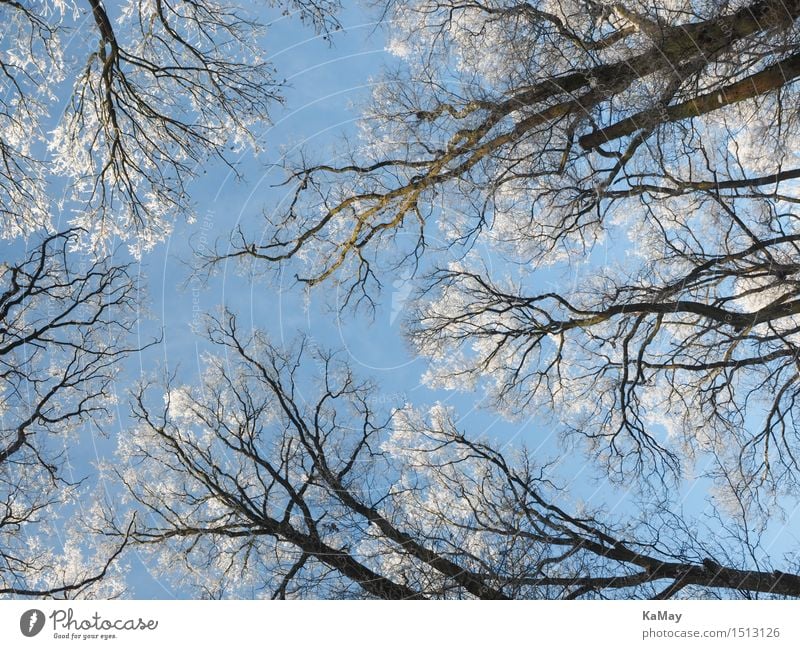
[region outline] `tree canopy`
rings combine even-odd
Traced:
[[[101,541],[96,566],[53,579],[49,555],[22,549],[19,530],[37,524],[38,509],[69,501],[70,492],[45,444],[89,421],[106,429],[114,374],[128,353],[136,296],[125,267],[104,252],[117,239],[141,257],[167,235],[176,217],[194,218],[190,182],[213,157],[235,166],[231,156],[257,144],[281,87],[258,38],[264,28],[256,5],[156,0],[21,3],[0,1],[0,13],[12,27],[1,36],[0,229],[10,239],[37,228],[34,251],[0,271],[0,356],[4,369],[0,478],[8,515],[0,520],[0,594],[67,596],[96,593],[113,562],[131,547],[148,554],[188,592],[210,597],[549,598],[798,597],[799,561],[773,553],[770,524],[790,517],[797,504],[800,328],[800,160],[800,0],[577,0],[485,1],[418,0],[378,3],[394,63],[376,83],[356,133],[334,155],[307,150],[286,163],[285,202],[267,207],[254,232],[239,226],[196,269],[210,272],[235,259],[269,278],[291,273],[299,290],[343,289],[342,317],[357,318],[384,299],[380,288],[399,274],[415,286],[402,335],[427,362],[426,386],[484,396],[506,421],[528,417],[557,430],[570,462],[632,497],[619,511],[582,498],[559,464],[523,447],[504,449],[440,403],[379,403],[376,385],[359,378],[342,356],[306,339],[281,347],[263,329],[245,330],[230,308],[208,317],[205,355],[196,384],[161,375],[129,387],[132,427],[118,432],[120,464],[103,469],[125,500],[99,498],[84,523]],[[335,2],[298,0],[285,6],[324,34],[338,29]],[[707,508],[699,514],[681,502],[681,488],[693,482],[708,490]],[[74,209],[70,229],[53,234],[54,214]],[[48,115],[66,88],[69,100],[57,124]],[[72,251],[89,251],[90,265],[73,270]]]
[[[46,0],[39,2],[0,1],[0,18],[6,27],[0,41],[0,67],[4,90],[0,103],[0,149],[3,183],[0,192],[0,236],[9,237],[50,226],[59,209],[71,214],[71,224],[85,231],[83,244],[91,248],[108,244],[115,238],[127,242],[139,254],[167,237],[176,218],[193,218],[195,207],[188,186],[212,158],[234,167],[236,154],[257,146],[258,133],[269,123],[269,110],[280,98],[280,81],[258,42],[265,28],[253,7],[216,1],[128,0],[116,4],[94,0]],[[286,6],[320,30],[336,30],[335,0],[291,0],[267,4]],[[51,118],[63,110],[57,123]]]
[[[539,3],[416,2],[392,6],[393,48],[404,62],[379,85],[364,118],[364,138],[354,141],[349,160],[339,165],[299,161],[287,171],[293,197],[287,210],[269,213],[267,241],[252,242],[240,231],[232,240],[239,248],[216,258],[242,257],[264,266],[293,267],[300,281],[313,286],[327,281],[345,284],[354,303],[372,300],[386,270],[406,264],[416,269],[420,292],[407,331],[417,349],[432,360],[427,377],[431,385],[487,390],[504,413],[552,412],[568,431],[586,436],[591,451],[620,479],[632,473],[676,474],[696,453],[712,453],[719,462],[719,479],[741,496],[754,487],[777,493],[795,487],[798,312],[796,279],[798,177],[797,20],[800,5],[790,2],[655,2],[603,3],[565,0]]]
[[[116,399],[115,380],[123,360],[142,346],[131,347],[129,339],[137,306],[137,290],[126,267],[103,257],[78,268],[67,251],[83,233],[69,231],[42,237],[23,259],[0,268],[0,595],[49,596],[98,595],[114,591],[117,584],[106,573],[127,542],[124,538],[110,549],[103,543],[90,543],[95,553],[89,554],[80,528],[62,519],[63,509],[86,495],[81,488],[82,479],[64,471],[70,449],[83,426],[107,432]]]
[[[758,566],[749,569],[742,553],[759,551],[734,524],[716,530],[699,529],[666,506],[648,507],[635,517],[613,516],[589,504],[577,511],[565,508],[574,499],[532,454],[522,451],[508,457],[460,426],[451,410],[438,404],[426,411],[407,405],[388,414],[374,397],[375,386],[359,380],[341,357],[316,349],[303,340],[290,351],[275,346],[262,332],[242,333],[233,314],[226,312],[210,321],[208,335],[218,351],[207,358],[203,381],[195,386],[162,386],[145,385],[136,393],[134,411],[139,424],[122,443],[124,469],[115,471],[143,515],[131,533],[114,507],[105,507],[101,526],[152,550],[166,569],[175,572],[174,559],[180,556],[179,579],[207,597],[370,597],[394,599],[445,598],[513,599],[520,598],[638,597],[664,599],[679,596],[800,596],[800,576]],[[303,388],[309,370],[318,378],[314,394]]]
[[[567,440],[578,439],[608,478],[668,497],[682,479],[710,480],[714,508],[751,520],[776,515],[797,486],[798,302],[797,284],[798,122],[798,4],[790,1],[735,2],[554,0],[538,2],[418,2],[390,4],[391,49],[402,62],[380,82],[364,112],[362,134],[338,160],[316,163],[309,154],[287,166],[287,209],[270,211],[258,240],[239,230],[231,240],[236,249],[218,254],[211,263],[237,257],[263,269],[289,269],[308,287],[333,283],[348,290],[348,306],[372,306],[388,273],[410,266],[416,274],[417,296],[406,323],[409,340],[431,362],[425,377],[430,386],[484,392],[507,417],[538,415],[555,423]]]

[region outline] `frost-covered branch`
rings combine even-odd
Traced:
[[[236,170],[235,162],[245,149],[258,149],[259,130],[268,124],[270,107],[280,101],[279,82],[263,50],[264,14],[240,3],[219,1],[127,0],[116,4],[97,0],[49,0],[36,3],[0,2],[0,18],[5,26],[0,46],[0,236],[11,237],[48,227],[55,211],[67,211],[73,226],[86,232],[82,246],[103,250],[114,238],[127,241],[137,255],[167,237],[176,218],[193,218],[194,208],[189,184],[214,158]],[[338,28],[335,0],[289,0],[267,4],[285,8],[327,35]],[[51,116],[61,113],[56,125]]]
[[[274,346],[262,333],[244,334],[228,312],[210,322],[209,339],[220,347],[207,357],[201,384],[194,386],[144,386],[133,395],[138,427],[121,440],[122,457],[129,465],[117,471],[139,513],[130,539],[142,550],[154,553],[174,580],[212,595],[249,596],[262,592],[277,597],[475,598],[675,597],[739,592],[747,596],[800,596],[800,576],[747,565],[740,546],[723,544],[721,535],[704,543],[695,536],[696,525],[682,520],[664,504],[624,522],[581,507],[554,484],[551,469],[524,452],[512,458],[460,431],[451,412],[439,405],[424,413],[408,405],[382,413],[371,385],[358,381],[342,360],[301,343],[290,354]],[[118,511],[105,509],[106,533],[122,535]],[[313,392],[306,387],[311,377],[317,378]],[[152,397],[164,388],[163,399]]]
[[[93,560],[86,557],[87,541],[73,534],[71,522],[58,530],[58,517],[81,492],[81,478],[63,469],[70,461],[70,451],[83,427],[106,434],[115,403],[115,380],[122,360],[134,350],[127,341],[136,312],[136,289],[125,266],[115,265],[108,259],[88,258],[79,263],[78,256],[71,252],[82,233],[72,230],[43,237],[20,262],[0,266],[0,594],[55,596],[91,592],[90,588],[111,586],[100,582],[110,568],[105,562],[94,572]],[[61,549],[45,540],[57,530],[64,545]],[[106,556],[119,554],[105,548]]]

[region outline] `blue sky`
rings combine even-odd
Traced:
[[[289,279],[278,281],[270,273],[252,280],[229,263],[205,285],[190,280],[189,271],[199,246],[225,242],[230,232],[240,224],[246,233],[259,233],[261,211],[272,209],[286,199],[280,170],[270,166],[302,145],[319,162],[331,161],[338,155],[341,135],[354,135],[360,106],[369,98],[371,84],[383,65],[397,63],[384,50],[384,32],[368,13],[351,5],[339,16],[344,29],[333,36],[331,44],[292,17],[280,16],[278,10],[263,43],[280,79],[286,79],[285,104],[273,106],[273,126],[262,135],[263,155],[245,155],[238,163],[245,180],[237,181],[223,164],[211,164],[192,187],[198,217],[195,223],[178,222],[170,239],[145,255],[138,268],[147,292],[139,326],[140,343],[147,342],[163,330],[163,342],[132,359],[119,383],[122,390],[140,375],[151,376],[160,371],[177,372],[181,382],[195,383],[201,368],[200,355],[209,348],[194,331],[199,317],[224,305],[238,313],[241,324],[269,331],[277,340],[289,343],[302,333],[322,347],[345,350],[356,372],[374,379],[380,386],[379,398],[388,406],[409,401],[421,406],[439,400],[453,405],[464,423],[462,428],[474,435],[484,433],[501,446],[524,443],[540,457],[558,453],[552,430],[533,412],[527,420],[508,423],[483,407],[479,395],[435,392],[419,384],[427,362],[414,356],[399,333],[409,285],[402,279],[387,283],[374,316],[337,312],[337,295],[327,286],[311,294],[306,304],[301,290]],[[613,492],[577,457],[563,464],[571,480],[572,497],[603,501],[620,514],[625,508],[625,493]],[[189,595],[175,590],[132,555],[131,594],[140,598],[169,598]],[[91,472],[91,464],[113,454],[116,439],[102,439],[88,429],[78,450],[69,449],[76,477]],[[686,485],[687,507],[700,507],[705,495],[703,484]],[[120,391],[119,426],[124,435],[126,395]]]

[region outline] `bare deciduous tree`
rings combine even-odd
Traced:
[[[359,381],[342,360],[301,343],[291,354],[278,349],[262,334],[242,335],[232,314],[212,320],[208,337],[220,347],[207,360],[201,385],[190,386],[144,386],[136,393],[134,409],[140,424],[121,444],[129,467],[117,470],[137,508],[137,525],[129,533],[140,548],[151,546],[161,559],[162,572],[210,597],[250,597],[261,593],[276,597],[471,598],[529,598],[729,596],[800,596],[800,575],[774,571],[752,535],[746,547],[719,528],[707,537],[663,505],[642,512],[639,518],[616,520],[598,508],[577,510],[573,498],[550,481],[548,468],[524,452],[511,459],[459,429],[450,412],[439,405],[424,413],[409,407],[381,413],[373,386]],[[111,506],[105,513],[112,530],[118,512]],[[307,391],[308,376],[317,376],[317,388]]]
[[[138,253],[166,237],[176,216],[192,217],[193,207],[187,185],[213,157],[233,167],[234,159],[245,147],[257,145],[258,127],[268,123],[270,106],[281,99],[272,66],[265,60],[260,40],[265,27],[240,4],[205,0],[178,3],[172,0],[127,0],[118,4],[94,0],[49,0],[36,3],[0,2],[0,20],[6,27],[0,41],[0,71],[3,83],[0,146],[2,181],[0,189],[0,231],[6,238],[48,225],[56,202],[51,198],[60,190],[48,173],[69,184],[61,206],[74,212],[73,225],[86,231],[89,244],[104,244],[116,237],[129,241]],[[295,0],[269,3],[293,11],[320,30],[336,30],[335,0]],[[49,122],[49,115],[69,91],[72,96],[58,124]]]
[[[0,595],[72,596],[93,592],[122,548],[118,545],[99,558],[84,556],[85,543],[69,533],[73,507],[80,490],[81,477],[72,479],[62,466],[70,460],[70,447],[84,426],[104,435],[116,401],[114,380],[122,360],[131,350],[127,339],[135,317],[136,289],[125,266],[114,265],[110,259],[86,259],[81,266],[69,251],[81,234],[74,230],[47,236],[30,249],[22,261],[0,266]],[[108,583],[111,591],[120,584]]]

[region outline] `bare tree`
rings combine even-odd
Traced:
[[[115,379],[122,361],[130,351],[127,338],[134,321],[137,295],[126,266],[114,265],[110,259],[86,259],[81,266],[69,251],[81,235],[76,230],[45,236],[19,262],[0,266],[0,595],[57,597],[111,591],[120,584],[109,583],[110,591],[94,591],[124,546],[125,540],[97,557],[85,556],[86,542],[70,534],[73,503],[80,494],[81,478],[72,479],[62,466],[70,461],[70,450],[84,426],[106,435],[115,402]]]
[[[280,351],[262,334],[243,335],[229,312],[210,322],[209,339],[220,347],[208,358],[200,386],[146,385],[135,393],[134,410],[139,426],[120,445],[128,466],[118,470],[137,509],[137,523],[129,536],[142,548],[150,547],[161,559],[162,572],[210,597],[246,597],[265,593],[274,597],[469,598],[493,599],[530,598],[725,596],[800,596],[800,575],[773,571],[753,535],[747,554],[718,527],[706,537],[663,505],[630,520],[613,520],[598,509],[576,512],[572,497],[549,480],[550,469],[523,452],[513,459],[459,430],[450,412],[439,405],[424,413],[409,406],[381,413],[373,386],[359,381],[341,359],[301,343],[291,352]],[[113,534],[117,508],[106,508],[104,527]],[[309,375],[319,379],[309,391]]]
[[[269,213],[268,239],[257,243],[238,231],[232,256],[266,264],[292,264],[301,282],[313,285],[329,280],[346,284],[353,298],[371,300],[387,269],[408,263],[421,272],[421,297],[408,323],[413,342],[433,361],[427,378],[435,385],[486,388],[505,413],[551,413],[568,433],[579,432],[613,475],[623,478],[637,472],[664,477],[679,474],[700,453],[716,457],[715,477],[738,498],[755,489],[774,496],[794,490],[797,475],[798,241],[798,97],[800,4],[787,0],[746,2],[543,0],[539,2],[419,2],[392,4],[392,50],[405,59],[404,68],[388,76],[365,113],[366,141],[354,144],[350,160],[315,165],[304,160],[288,171],[291,197],[286,211]]]
[[[96,0],[45,0],[38,2],[0,1],[0,238],[17,239],[13,246],[32,245],[23,260],[2,263],[0,275],[0,595],[55,597],[115,593],[123,586],[109,577],[113,562],[127,542],[95,548],[96,558],[87,557],[90,541],[67,523],[77,520],[74,509],[86,505],[81,476],[72,479],[68,451],[84,428],[107,434],[115,404],[115,378],[131,348],[128,342],[139,294],[124,265],[105,255],[115,242],[126,241],[137,255],[167,236],[176,217],[193,218],[189,184],[214,157],[236,171],[235,159],[248,147],[258,149],[258,129],[269,121],[269,109],[281,99],[275,74],[262,49],[265,26],[252,6],[217,1],[131,0],[113,3]],[[262,16],[268,6],[282,8],[325,35],[337,29],[336,0],[270,0],[256,12]],[[87,259],[75,251],[90,249]]]
[[[3,82],[0,147],[2,182],[0,189],[0,228],[6,237],[47,225],[56,203],[52,198],[58,188],[46,174],[51,173],[69,185],[61,206],[76,213],[71,224],[84,230],[89,244],[104,244],[116,237],[129,241],[138,253],[166,237],[176,216],[192,217],[193,208],[188,185],[212,157],[233,167],[236,154],[256,144],[259,127],[268,123],[270,106],[280,98],[274,71],[260,47],[264,26],[240,5],[209,0],[191,2],[132,0],[115,4],[93,0],[51,0],[36,3],[0,2],[0,20],[7,26],[0,42],[0,70]],[[295,0],[270,3],[291,10],[320,30],[336,30],[335,0]],[[66,92],[72,96],[57,126],[47,119]]]

